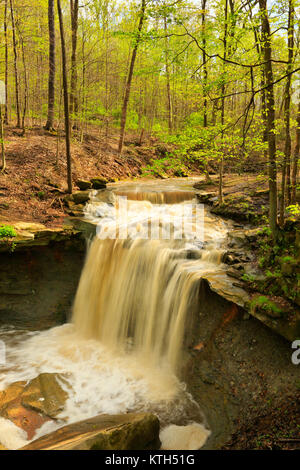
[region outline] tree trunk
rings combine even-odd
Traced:
[[[23,62],[24,80],[25,85],[24,90],[24,102],[22,118],[22,136],[26,135],[25,134],[25,121],[27,109],[28,95],[28,87],[27,70],[25,58],[24,47],[24,43],[22,38],[21,38],[22,58]]]
[[[8,125],[8,48],[7,27],[7,13],[8,3],[7,5],[8,0],[5,0],[4,22],[4,27],[5,47],[5,107],[4,120],[4,124]]]
[[[259,4],[261,16],[262,40],[262,47],[264,58],[264,62],[266,94],[266,119],[268,140],[269,166],[269,222],[274,240],[276,240],[277,236],[277,178],[276,155],[275,121],[275,106],[274,95],[273,74],[271,58],[272,54],[270,30],[267,7],[267,0],[259,0]]]
[[[202,56],[203,78],[203,127],[206,128],[208,127],[208,118],[207,107],[208,103],[207,94],[208,72],[207,67],[206,42],[206,0],[202,0],[201,13],[202,35]],[[209,182],[211,181],[208,170],[208,163],[206,160],[204,163],[204,169],[206,181]]]
[[[202,0],[202,4],[201,8],[202,10],[201,14],[202,26],[202,56],[203,78],[203,126],[206,128],[208,124],[207,111],[207,106],[208,102],[207,97],[207,92],[208,72],[207,67],[206,44],[206,11],[205,13],[206,7],[206,0]]]
[[[79,10],[78,0],[70,0],[71,14],[72,43],[71,66],[71,76],[70,99],[70,109],[71,117],[76,123],[76,115],[78,111],[77,86],[77,43],[78,21],[78,8]]]
[[[284,95],[284,110],[285,132],[285,141],[284,158],[282,168],[281,194],[280,205],[280,225],[283,226],[284,222],[284,216],[286,204],[286,198],[289,205],[291,199],[290,176],[290,164],[291,146],[290,123],[291,82],[291,73],[293,64],[294,40],[294,11],[293,0],[289,0],[288,35],[288,52],[287,77]],[[287,199],[286,196],[286,189],[287,191]]]
[[[297,182],[298,164],[300,145],[300,94],[299,96],[297,116],[296,138],[296,143],[294,153],[293,163],[292,174],[292,193],[291,202],[292,204],[296,204],[296,194]]]
[[[70,140],[70,127],[69,110],[68,87],[67,72],[66,53],[64,32],[63,17],[61,7],[60,0],[57,0],[57,6],[59,19],[60,29],[61,42],[62,62],[63,85],[64,95],[64,103],[65,125],[65,134],[66,146],[67,168],[67,175],[68,191],[71,195],[72,191],[72,165],[71,161]]]
[[[121,123],[119,143],[118,150],[118,154],[121,155],[123,147],[125,131],[128,103],[129,102],[131,86],[134,68],[138,48],[141,38],[141,33],[144,21],[145,16],[146,0],[142,0],[140,12],[140,18],[135,40],[135,42],[132,54],[126,85],[121,117]]]
[[[0,132],[1,150],[1,161],[2,159],[1,166],[1,172],[4,173],[6,168],[5,148],[4,143],[4,134],[3,123],[2,110],[2,106],[0,103]]]
[[[223,204],[223,179],[224,159],[223,154],[224,146],[223,148],[224,132],[225,105],[225,63],[227,56],[227,46],[228,24],[228,0],[225,0],[224,21],[224,27],[223,50],[223,73],[221,93],[221,123],[222,131],[221,129],[222,146],[221,151],[222,153],[219,165],[219,197],[218,195],[219,204]]]
[[[54,0],[48,0],[48,17],[49,39],[49,68],[48,91],[48,114],[47,121],[45,127],[46,130],[50,130],[53,128],[54,116],[55,90],[55,23],[54,4]]]
[[[13,1],[14,0],[10,0],[11,20],[12,24],[13,40],[14,62],[15,82],[15,93],[16,101],[17,123],[17,127],[20,128],[21,126],[20,114],[19,95],[19,80],[18,76],[17,55],[16,34],[15,21],[14,14]]]
[[[171,133],[173,128],[172,109],[171,93],[170,84],[170,77],[169,56],[169,45],[167,35],[167,19],[165,15],[164,17],[164,22],[165,42],[165,54],[166,76],[167,99],[168,105],[168,123],[169,133]]]

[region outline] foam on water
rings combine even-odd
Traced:
[[[41,373],[59,373],[63,375],[67,383],[61,384],[69,396],[64,409],[59,415],[57,423],[45,423],[35,436],[37,438],[64,425],[92,417],[102,413],[115,414],[136,411],[150,411],[158,414],[163,422],[177,421],[182,419],[183,412],[188,408],[201,419],[201,413],[197,405],[185,390],[185,386],[166,368],[153,368],[142,359],[134,355],[120,355],[107,349],[99,342],[95,340],[86,340],[78,333],[73,325],[67,324],[50,330],[28,335],[24,334],[24,340],[20,334],[18,341],[11,344],[7,341],[7,362],[5,367],[0,368],[0,390],[6,388],[11,383],[22,380],[29,381]],[[27,443],[25,433],[7,420],[1,419],[0,424],[0,442],[7,447],[13,449],[19,448]],[[4,332],[7,340],[7,328]]]
[[[178,426],[173,424],[166,427],[161,431],[160,435],[161,443],[162,443],[161,448],[164,450],[197,450],[201,448],[205,443],[211,432],[206,429],[204,425],[195,422],[185,426]]]

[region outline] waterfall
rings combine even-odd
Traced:
[[[129,238],[123,239],[95,238],[90,246],[74,304],[73,321],[77,330],[87,338],[97,339],[110,348],[119,352],[137,354],[153,365],[165,363],[175,372],[180,368],[180,361],[186,325],[191,323],[195,314],[199,311],[199,287],[202,270],[213,269],[220,263],[222,251],[216,245],[216,240],[210,245],[209,236],[205,247],[197,245],[197,239],[193,244],[189,244],[189,233],[180,240]],[[146,227],[145,214],[152,206],[157,225],[161,227],[161,232],[167,231],[166,226],[169,222],[168,211],[172,211],[172,234],[176,233],[181,222],[177,215],[182,213],[183,203],[170,203],[170,201],[191,200],[191,193],[184,192],[179,197],[177,192],[174,198],[165,194],[154,196],[152,192],[137,193],[129,192],[129,197],[134,203],[128,201],[128,226],[135,225]],[[90,205],[89,214],[107,214],[103,219],[109,227],[116,215],[111,206],[101,202],[100,206]],[[212,237],[216,232],[216,227],[208,229]],[[168,201],[168,204],[157,204],[161,200]],[[149,201],[156,201],[154,205]]]
[[[129,342],[135,352],[139,353],[153,362],[164,360],[175,370],[178,363],[187,315],[197,301],[197,293],[200,279],[197,273],[184,269],[176,251],[159,240],[137,240],[130,242],[126,240],[101,240],[96,238],[91,245],[76,297],[73,320],[77,329],[86,337],[95,338],[107,345],[118,350],[125,349]]]
[[[199,212],[192,191],[180,191],[170,194],[166,191],[158,191],[155,181],[154,190],[129,191],[126,218],[121,217],[122,229],[114,230],[124,201],[116,199],[113,192],[93,194],[91,202],[86,208],[86,217],[98,224],[97,235],[90,243],[74,304],[72,322],[41,332],[16,331],[11,325],[0,329],[0,338],[6,343],[6,364],[0,368],[0,390],[4,390],[9,384],[33,379],[41,373],[59,373],[64,377],[64,387],[69,397],[62,412],[58,416],[51,430],[104,413],[112,414],[147,411],[158,415],[163,429],[161,437],[165,449],[195,449],[201,447],[210,433],[205,425],[202,411],[188,391],[179,373],[186,345],[192,346],[193,321],[197,321],[202,302],[200,284],[202,276],[222,276],[223,268],[221,262],[227,226],[205,210]],[[3,419],[0,423],[0,441],[11,434],[9,448],[21,447],[19,428],[12,429],[9,422]],[[203,239],[199,240],[195,226],[202,217],[204,222]],[[38,430],[41,436],[49,431],[47,426]],[[153,216],[150,228],[156,230],[149,230],[149,213]],[[182,214],[188,215],[183,225]],[[121,195],[127,196],[124,188]]]

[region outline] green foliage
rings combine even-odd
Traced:
[[[0,239],[12,238],[17,236],[17,234],[15,230],[12,226],[8,225],[3,225],[1,226],[0,227]]]
[[[282,310],[273,302],[267,297],[265,296],[258,296],[250,302],[250,308],[254,310],[254,311],[258,308],[269,313],[281,314]]]
[[[149,165],[148,165],[142,169],[142,176],[150,176],[167,177],[167,171],[169,171],[174,175],[180,177],[188,176],[188,169],[181,160],[176,157],[173,157],[172,154],[167,153],[166,157],[159,159],[152,159]]]
[[[291,205],[286,208],[287,212],[288,212],[292,215],[300,215],[300,205],[298,204],[294,204],[296,205]]]

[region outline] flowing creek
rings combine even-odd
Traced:
[[[109,191],[94,193],[90,203],[86,207],[86,218],[98,224],[98,235],[91,241],[75,300],[71,322],[42,332],[28,332],[6,325],[0,329],[0,339],[6,343],[6,364],[0,368],[0,391],[15,381],[30,380],[43,372],[63,374],[65,381],[62,385],[68,393],[66,405],[55,422],[47,422],[37,432],[35,439],[64,425],[104,413],[114,414],[136,411],[148,411],[159,415],[162,429],[161,436],[163,448],[197,449],[203,445],[211,432],[206,425],[205,413],[194,400],[181,378],[181,366],[185,348],[189,340],[188,333],[201,307],[200,278],[210,276],[228,283],[221,262],[231,224],[212,215],[196,201],[192,186],[193,180],[179,183],[170,181],[110,185]],[[19,448],[28,442],[23,431],[7,420],[0,418],[0,441],[10,448]]]

